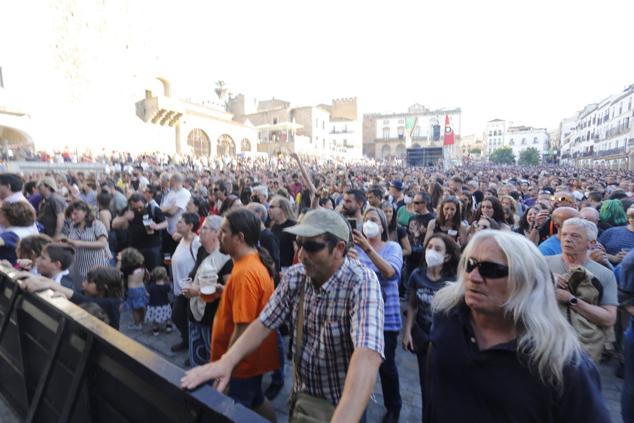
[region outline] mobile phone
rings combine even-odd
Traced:
[[[356,224],[356,219],[347,219],[348,223],[349,223],[352,230],[356,230],[357,229]]]

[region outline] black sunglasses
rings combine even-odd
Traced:
[[[324,249],[328,244],[324,242],[320,242],[312,240],[305,240],[297,237],[296,242],[298,247],[309,253],[316,253]]]
[[[467,259],[466,268],[467,273],[471,273],[477,266],[479,272],[482,277],[487,278],[499,278],[508,276],[509,270],[508,266],[492,262],[485,261],[481,262],[474,258]]]

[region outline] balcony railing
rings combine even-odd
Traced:
[[[614,155],[622,154],[626,153],[626,147],[624,146],[622,147],[615,148],[604,150],[598,151],[595,156],[598,157],[602,157]]]

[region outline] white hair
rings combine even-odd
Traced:
[[[588,220],[581,218],[572,218],[565,220],[562,226],[562,231],[565,226],[575,226],[583,229],[584,230],[589,241],[596,241],[598,234],[598,230],[596,225],[592,222]]]
[[[217,232],[221,230],[220,229],[223,219],[222,217],[215,215],[211,215],[206,217],[204,224],[204,226]]]
[[[553,279],[546,262],[539,250],[526,237],[507,231],[484,230],[477,233],[467,245],[458,265],[458,281],[440,290],[434,298],[432,305],[434,311],[446,313],[464,301],[466,273],[466,263],[482,242],[488,239],[493,239],[506,257],[509,270],[508,283],[510,290],[509,298],[503,306],[504,313],[513,319],[518,335],[517,343],[518,353],[527,358],[528,367],[544,382],[559,388],[563,387],[563,372],[566,365],[579,362],[581,349],[575,332],[562,315],[557,304]]]

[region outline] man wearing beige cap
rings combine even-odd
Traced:
[[[38,221],[44,228],[43,232],[57,240],[61,238],[64,221],[64,212],[66,208],[66,202],[60,195],[56,193],[57,189],[57,185],[53,177],[44,177],[39,181],[38,186],[39,191],[42,196],[42,200],[38,214]]]
[[[383,330],[384,317],[382,296],[376,275],[357,261],[346,257],[350,235],[350,228],[342,216],[332,210],[319,209],[308,212],[299,224],[285,230],[296,235],[301,263],[289,268],[257,320],[250,324],[246,331],[218,361],[190,370],[181,381],[182,387],[192,389],[207,380],[214,379],[217,388],[222,391],[229,380],[233,369],[242,358],[257,347],[268,334],[285,322],[292,326],[294,367],[294,381],[289,421],[304,421],[302,417],[312,417],[315,421],[356,422],[362,419],[382,360],[384,347]]]

